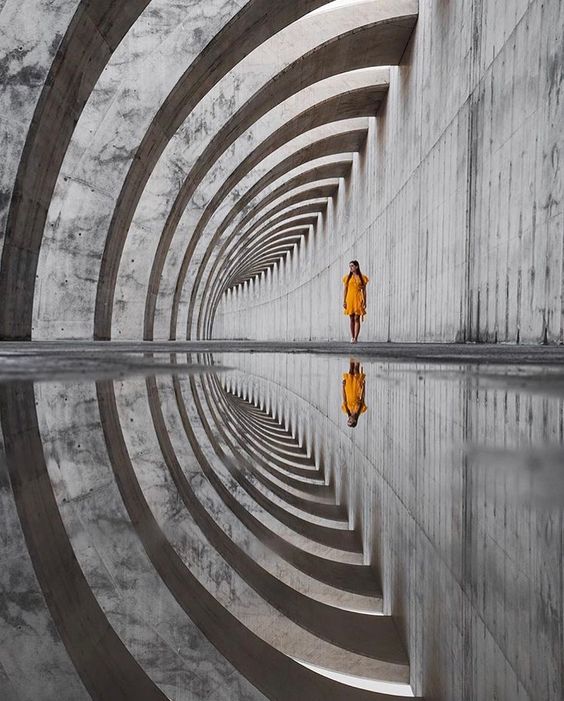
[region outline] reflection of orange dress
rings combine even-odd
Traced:
[[[348,373],[343,373],[343,379],[345,382],[345,391],[346,401],[342,405],[342,411],[347,414],[347,406],[349,414],[360,414],[366,412],[367,408],[363,400],[363,396],[365,383],[365,374],[361,372],[356,374]]]
[[[366,312],[365,298],[361,284],[358,275],[352,275],[349,282],[346,297],[346,307],[343,313],[348,316],[353,315],[365,316]],[[345,275],[342,280],[344,285],[346,285],[349,276]],[[369,281],[368,277],[363,275],[364,284],[366,285]]]

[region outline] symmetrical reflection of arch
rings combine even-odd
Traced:
[[[331,474],[315,447],[316,442],[288,412],[283,397],[265,400],[237,376],[224,378],[213,371],[213,360],[202,358],[212,372],[193,376],[162,377],[118,383],[100,380],[95,387],[98,420],[73,429],[73,435],[102,436],[113,475],[111,489],[121,497],[128,521],[111,533],[113,553],[121,552],[130,532],[136,537],[161,586],[237,671],[269,698],[294,699],[298,688],[314,698],[397,699],[410,697],[385,693],[386,683],[405,689],[409,679],[407,657],[393,618],[382,614],[382,595],[377,563],[365,564],[360,533],[350,526],[346,506],[339,500]],[[167,698],[157,681],[137,660],[138,653],[120,638],[110,622],[105,595],[101,595],[80,550],[91,551],[95,531],[75,536],[69,526],[72,513],[61,509],[61,473],[46,465],[44,453],[51,440],[36,416],[36,405],[53,404],[48,389],[39,391],[28,383],[1,389],[0,409],[16,503],[29,551],[54,622],[85,687],[94,697],[112,694],[124,697]],[[66,385],[66,400],[76,404],[67,419],[78,422],[79,407],[91,390]],[[362,689],[353,681],[344,684],[319,673],[317,669],[364,679]],[[91,519],[109,498],[90,495]],[[20,430],[22,420],[30,428],[26,434]],[[68,575],[61,580],[61,566]],[[153,481],[158,474],[158,491]]]
[[[492,624],[502,631],[515,609],[489,611],[487,601],[460,608],[467,582],[487,586],[490,574],[480,558],[469,574],[456,566],[470,541],[486,536],[492,543],[502,520],[528,514],[541,526],[530,534],[534,552],[545,552],[552,567],[548,581],[557,588],[559,557],[548,538],[559,506],[560,445],[546,446],[546,436],[562,425],[562,399],[539,390],[539,372],[472,373],[449,366],[366,361],[369,411],[353,432],[344,423],[340,402],[343,357],[294,354],[226,353],[221,357],[200,357],[209,373],[95,382],[21,383],[1,386],[0,407],[5,453],[0,460],[2,511],[5,525],[3,594],[7,604],[1,627],[10,631],[9,645],[2,645],[0,687],[6,698],[167,698],[233,699],[300,698],[302,687],[315,698],[409,698],[407,659],[401,643],[404,633],[417,662],[410,671],[414,688],[458,689],[458,679],[448,679],[454,644]],[[558,630],[553,632],[555,645],[543,658],[545,620],[526,638],[541,666],[527,683],[548,686],[547,670],[559,670]],[[456,524],[469,503],[480,514],[463,532],[430,531],[442,522],[437,502]],[[509,552],[516,563],[524,545],[517,541],[487,553],[501,567]],[[521,613],[533,628],[546,592],[531,591],[532,606]],[[508,407],[502,433],[491,433],[492,407]],[[538,557],[520,563],[528,582],[538,573]],[[435,489],[440,502],[420,498],[426,489]],[[442,429],[447,416],[455,418],[452,431]],[[491,491],[501,512],[483,499]],[[226,371],[213,363],[227,363],[240,369]],[[493,650],[496,665],[507,657]],[[502,447],[498,435],[513,441]]]

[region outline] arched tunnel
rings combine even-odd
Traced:
[[[559,0],[283,0],[0,0],[1,143],[0,194],[0,489],[1,502],[0,695],[2,700],[370,701],[416,698],[441,701],[558,701],[564,698],[563,452],[564,434],[564,223],[561,154],[564,143],[564,7]]]

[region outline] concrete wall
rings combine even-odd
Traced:
[[[63,35],[78,5],[78,0],[60,0],[56,2],[38,2],[34,0],[3,0],[0,4],[0,25],[3,29],[0,41],[2,91],[0,95],[0,125],[2,160],[0,167],[0,254],[4,243],[4,232],[7,221],[9,206],[17,171],[32,118],[50,67],[56,54]]]
[[[276,271],[225,295],[215,318],[213,336],[276,339],[335,339],[348,337],[347,322],[341,315],[341,279],[351,258],[357,258],[369,278],[369,311],[361,338],[382,341],[469,341],[556,343],[564,341],[562,324],[563,208],[562,199],[564,183],[560,162],[564,138],[561,126],[564,122],[562,25],[564,21],[564,8],[560,0],[450,3],[421,0],[417,28],[399,66],[391,68],[388,98],[371,124],[365,151],[358,156],[351,176],[333,200],[322,227]]]

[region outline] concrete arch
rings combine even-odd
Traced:
[[[148,4],[150,0],[134,0],[123,6],[104,0],[95,3],[85,0],[78,7],[54,62],[36,110],[34,121],[27,140],[14,188],[2,254],[0,293],[5,302],[0,311],[0,339],[29,339],[31,334],[31,313],[37,253],[41,245],[46,211],[64,155],[80,112],[110,55]],[[186,72],[172,99],[161,108],[134,159],[128,184],[143,182],[150,170],[151,160],[164,145],[168,131],[175,119],[182,120],[182,111],[189,112],[205,92],[243,56],[275,32],[313,9],[324,4],[323,0],[309,0],[285,3],[274,8],[265,0],[249,0],[235,20],[229,23]],[[119,201],[130,203],[136,197],[125,187]],[[59,125],[56,139],[52,140],[51,125],[55,120]],[[267,13],[269,22],[259,22]],[[123,218],[113,225],[123,226]],[[173,100],[182,92],[181,101]],[[232,49],[225,53],[226,44]]]
[[[0,653],[0,697],[65,697],[231,700],[401,699],[411,692],[449,699],[483,693],[560,696],[557,607],[538,621],[560,583],[557,566],[549,570],[540,592],[527,593],[525,648],[505,640],[515,621],[511,606],[492,607],[482,549],[467,557],[475,521],[481,538],[507,531],[486,562],[506,575],[516,562],[522,581],[538,581],[536,560],[519,560],[522,545],[506,527],[521,529],[522,505],[507,502],[504,526],[472,490],[497,486],[484,471],[474,480],[459,447],[491,436],[492,410],[505,434],[541,442],[562,437],[562,406],[535,398],[490,400],[491,390],[469,398],[466,377],[442,391],[413,373],[402,383],[381,365],[365,385],[370,412],[352,434],[343,360],[328,357],[351,347],[336,344],[350,328],[338,295],[348,260],[358,258],[371,281],[359,350],[391,355],[387,342],[432,343],[433,348],[406,348],[404,358],[454,357],[437,342],[557,344],[564,340],[562,268],[562,57],[560,49],[564,7],[558,0],[529,0],[504,13],[501,2],[420,3],[415,0],[213,0],[187,3],[175,0],[0,0],[0,69],[6,88],[0,97],[0,139],[6,166],[0,170],[0,272],[0,340],[43,340],[49,369],[61,344],[69,361],[59,382],[0,382],[0,477],[4,507],[8,645]],[[137,351],[151,377],[73,382],[79,363],[113,375]],[[473,349],[465,355],[559,362],[559,349]],[[38,345],[21,343],[1,352],[34,358]],[[483,590],[479,601],[466,597],[469,570]],[[528,544],[554,555],[539,526]],[[529,510],[538,525],[553,526],[550,512]],[[398,696],[379,692],[378,681],[399,685]],[[295,356],[304,348],[322,354],[310,361]],[[280,356],[253,354],[261,342]],[[126,341],[109,345],[89,343],[95,338]],[[163,362],[150,355],[182,351]],[[417,580],[421,563],[433,572]],[[436,618],[437,596],[447,604]],[[328,677],[351,672],[346,683]]]
[[[33,384],[27,383],[21,387],[0,387],[0,411],[9,467],[12,471],[13,484],[17,485],[15,496],[21,523],[39,581],[52,617],[69,655],[87,691],[95,697],[110,697],[116,694],[126,698],[131,694],[157,701],[163,701],[167,698],[146,674],[109,624],[89,586],[74,555],[55,500],[47,471],[38,425]],[[26,489],[26,485],[35,485],[35,489]],[[22,424],[26,426],[25,434],[21,432]]]
[[[278,206],[282,209],[292,204],[303,201],[306,199],[315,199],[320,197],[333,196],[337,193],[338,188],[338,184],[330,184],[332,185],[319,186],[303,193],[299,193],[288,198]],[[179,274],[179,278],[177,282],[171,315],[170,334],[171,338],[176,338],[176,328],[180,302],[180,298],[183,290],[182,286],[184,281],[189,260],[185,257]],[[252,210],[252,217],[249,213],[243,220],[245,223],[258,213],[259,209],[263,209],[281,196],[302,184],[298,181],[299,175],[294,182],[280,186],[276,197],[269,196],[256,208]],[[268,214],[264,215],[264,221],[275,211],[271,210]]]
[[[234,286],[239,283],[240,278],[242,274],[241,269],[245,265],[247,270],[250,265],[255,265],[262,257],[266,253],[289,253],[309,232],[309,228],[295,229],[287,229],[285,228],[283,232],[259,246],[244,258],[238,260],[239,267],[233,271],[232,276],[237,275],[236,282],[230,282],[229,285]]]
[[[145,500],[139,491],[123,440],[116,411],[112,385],[108,383],[99,383],[98,388],[103,424],[107,435],[112,434],[111,443],[108,447],[114,469],[119,470],[122,495],[133,523],[138,524],[140,537],[155,567],[184,609],[219,650],[228,659],[256,686],[268,695],[291,699],[294,694],[294,688],[288,689],[287,695],[280,696],[281,682],[289,676],[314,699],[340,698],[345,691],[351,699],[378,701],[391,698],[386,694],[365,691],[354,687],[345,687],[329,679],[320,677],[276,650],[246,628],[231,614],[214,600],[212,595],[199,583],[166,540],[162,536]],[[151,404],[159,435],[163,438],[164,455],[169,467],[174,467],[170,447],[166,441],[167,431],[162,422],[158,401]],[[204,466],[206,461],[195,443],[194,448]],[[154,392],[149,384],[149,397],[155,397]],[[261,659],[261,664],[256,664],[257,659]]]
[[[153,283],[160,278],[167,251],[183,211],[189,199],[213,163],[252,123],[278,103],[295,93],[330,76],[368,66],[391,65],[399,62],[415,23],[416,15],[412,14],[413,6],[409,5],[410,14],[399,18],[388,18],[341,35],[323,44],[296,61],[280,73],[251,99],[226,126],[215,135],[200,157],[182,187],[172,207],[161,237],[151,276]],[[96,316],[95,329],[95,338],[107,338],[110,331],[108,314],[100,316],[101,312]],[[183,278],[196,242],[191,240],[182,262],[176,286],[177,290],[183,286]],[[99,289],[115,286],[115,276],[106,283],[105,275],[101,273]],[[104,303],[96,309],[109,309],[111,305]],[[113,297],[113,291],[103,294]],[[173,300],[173,307],[177,304],[177,300]],[[172,314],[176,319],[176,310]]]
[[[284,237],[294,235],[297,240],[308,236],[311,230],[317,223],[319,213],[316,213],[312,216],[306,216],[298,217],[283,221],[278,225],[272,228],[267,226],[262,236],[257,236],[256,245],[260,245],[265,242],[269,242],[274,239],[276,239],[280,236]],[[253,256],[253,248],[247,244],[244,251],[241,251],[240,256],[247,260]],[[239,254],[235,254],[238,260],[239,260]],[[232,259],[230,268],[234,264]]]
[[[13,190],[1,260],[0,295],[4,301],[0,311],[0,339],[27,340],[31,335],[31,313],[37,255],[41,242],[49,202],[51,198],[60,166],[78,117],[93,87],[109,57],[150,0],[136,0],[124,6],[105,0],[95,3],[83,0],[78,7],[52,65],[37,106],[21,159]],[[52,138],[52,123],[58,123],[57,138]]]
[[[198,272],[194,280],[188,316],[188,328],[192,328],[192,322],[196,295],[200,281],[203,275],[204,267],[214,252],[214,247],[216,257],[205,284],[205,290],[209,285],[210,280],[214,278],[220,260],[224,260],[223,266],[225,266],[230,258],[222,259],[228,249],[240,231],[239,226],[228,236],[223,244],[219,247],[220,238],[234,220],[239,211],[242,211],[245,207],[259,191],[262,182],[268,183],[266,175],[258,183],[240,198],[236,208],[232,209],[218,227],[199,266]],[[357,152],[365,141],[366,135],[366,130],[357,130],[332,136],[313,143],[299,152],[289,157],[280,166],[280,173],[288,168],[294,168],[316,158],[348,152]]]
[[[223,185],[209,203],[193,232],[194,239],[198,240],[212,216],[226,196],[257,164],[284,144],[299,135],[325,124],[362,116],[372,115],[377,109],[385,90],[384,86],[377,85],[352,91],[324,101],[300,114],[275,132],[252,152],[225,181]],[[144,336],[146,340],[152,339],[156,299],[158,292],[157,268],[153,268],[153,273],[148,287],[145,313]],[[219,227],[214,242],[229,224],[231,220],[225,220]],[[198,281],[201,274],[198,270]]]
[[[297,167],[307,161],[341,152],[355,152],[359,150],[367,131],[355,129],[350,132],[346,131],[315,141],[297,152],[289,156],[270,171],[273,176]],[[235,219],[239,212],[243,210],[262,186],[266,187],[269,183],[268,174],[264,175],[256,184],[245,193],[218,226],[211,239],[194,278],[193,289],[191,294],[188,327],[192,324],[193,309],[199,284],[203,276],[205,266],[215,252],[216,258],[224,252],[225,244],[218,249],[214,250],[219,244],[221,237]],[[216,268],[212,268],[211,276]]]
[[[266,175],[240,199],[236,207],[231,210],[216,232],[218,238],[241,210],[242,211],[270,184],[276,181],[283,175],[299,166],[304,166],[317,159],[309,157],[314,155],[318,157],[334,155],[337,159],[339,153],[346,153],[340,149],[356,148],[359,134],[355,132],[352,139],[331,138],[319,143],[319,149],[306,149],[295,159],[291,159],[283,164],[280,169],[275,169]],[[320,172],[323,178],[328,177],[345,177],[340,175],[341,172],[348,173],[339,169],[339,159],[327,165],[324,170],[316,169],[309,171],[314,178]],[[223,253],[227,247],[237,235],[239,229],[237,226],[222,248],[221,253]],[[283,187],[287,189],[287,185],[281,185],[269,195],[275,198],[280,194],[284,192]],[[287,182],[299,185],[304,182],[305,174],[299,176]],[[201,267],[206,263],[208,258],[204,257]],[[194,285],[198,284],[199,278],[194,279]],[[187,323],[191,324],[191,316],[189,315]],[[209,275],[214,275],[216,269],[214,268]],[[335,163],[334,175],[331,166]],[[266,205],[273,200],[265,200]],[[343,157],[342,162],[346,162]]]
[[[322,203],[316,202],[308,203],[309,200],[317,200],[321,198],[332,198],[337,192],[337,188],[333,185],[331,186],[318,187],[308,191],[294,195],[278,204],[272,209],[268,211],[253,224],[251,229],[247,233],[248,237],[255,235],[259,236],[271,226],[280,222],[287,222],[291,218],[297,214],[302,214],[314,212],[321,214],[327,209],[327,199],[323,199]],[[254,216],[253,215],[245,217],[241,224],[241,228],[250,222]],[[220,297],[224,290],[220,288],[221,291],[215,290],[216,297]],[[288,208],[298,204],[296,208],[288,209]],[[210,308],[215,309],[212,303]]]
[[[341,41],[334,40],[325,44],[323,49],[315,50],[296,62],[291,69],[283,71],[276,82],[268,85],[231,120],[230,125],[219,131],[202,154],[176,199],[162,234],[163,242],[160,248],[163,254],[155,257],[155,266],[162,266],[164,252],[173,235],[183,209],[190,196],[213,162],[245,128],[283,98],[332,74],[368,65],[387,65],[398,61],[402,53],[416,18],[414,14],[407,14],[403,19],[388,19],[341,37]],[[95,338],[108,337],[115,280],[123,243],[114,243],[114,233],[118,230],[112,225],[108,234],[105,253],[103,257],[98,287],[98,299],[95,316]],[[318,63],[313,72],[303,69],[309,62]],[[380,43],[376,42],[375,32],[380,32]],[[413,5],[407,2],[406,6],[413,13]],[[124,228],[120,226],[122,240],[125,235]],[[271,90],[274,86],[277,91],[275,99]],[[338,47],[338,56],[334,53]],[[361,48],[366,49],[363,55]]]

